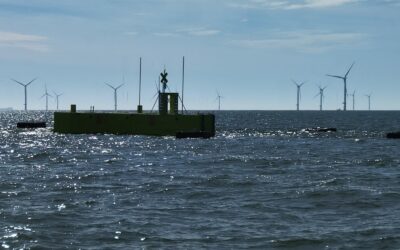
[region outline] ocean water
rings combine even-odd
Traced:
[[[0,249],[242,249],[400,249],[400,140],[387,140],[384,133],[400,130],[400,112],[335,112],[237,111],[216,113],[217,135],[214,139],[176,139],[172,137],[122,136],[110,135],[66,135],[53,133],[51,129],[24,130],[16,128],[16,121],[31,119],[46,119],[52,124],[52,114],[46,116],[43,112],[0,112]],[[317,127],[337,127],[337,133],[310,133],[304,128]]]

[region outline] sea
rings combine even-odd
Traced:
[[[103,134],[75,135],[52,133],[53,113],[7,111],[0,113],[0,249],[400,249],[400,140],[386,139],[386,132],[400,131],[400,111],[299,111],[216,111],[216,137],[209,139],[177,139],[173,137],[157,137]],[[47,120],[48,128],[32,130],[15,128],[19,120]],[[338,132],[317,132],[312,128],[336,128]]]

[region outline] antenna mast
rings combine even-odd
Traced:
[[[139,103],[137,108],[137,112],[140,113],[144,112],[143,111],[143,108],[141,104],[141,86],[142,70],[142,59],[140,56],[140,60],[139,75]]]
[[[184,79],[185,69],[185,58],[183,55],[182,68],[182,90],[181,95],[182,95],[181,99],[182,105],[182,115],[184,112],[184,83],[185,77]]]
[[[141,77],[142,63],[142,59],[140,56],[140,62],[139,77],[139,105],[141,105]]]

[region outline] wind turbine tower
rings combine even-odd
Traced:
[[[218,100],[218,109],[220,112],[221,104],[221,98],[223,98],[217,90],[217,96],[216,100]]]
[[[125,84],[118,85],[120,86],[115,87],[107,83],[105,84],[107,85],[114,90],[114,103],[115,111],[117,111],[117,90]]]
[[[323,87],[319,86],[319,93],[315,96],[318,96],[319,94],[320,98],[320,111],[324,110],[323,109],[323,98],[325,97],[324,95],[324,91],[327,87],[326,86],[322,88]]]
[[[304,82],[303,82],[300,84],[293,80],[292,81],[297,87],[297,111],[299,111],[299,104],[301,96],[301,87],[306,83]]]
[[[15,82],[19,84],[24,87],[24,93],[25,97],[24,110],[27,111],[27,88],[31,83],[37,79],[38,78],[35,78],[29,82],[25,84],[14,79],[11,79]]]
[[[59,110],[59,97],[63,95],[63,93],[59,94],[57,94],[57,93],[53,91],[54,94],[56,98],[56,109]]]
[[[355,91],[356,93],[355,89],[352,94],[349,95],[352,97],[352,106],[354,112],[355,109]]]
[[[347,109],[347,79],[348,75],[350,72],[355,63],[353,61],[353,63],[350,67],[345,75],[346,76],[331,75],[327,74],[327,76],[337,78],[342,79],[344,83],[344,93],[343,110],[346,111]]]
[[[48,98],[49,96],[52,97],[48,92],[47,90],[47,86],[45,86],[45,92],[42,96],[41,98],[45,97],[46,99],[46,111],[48,111]]]
[[[368,109],[370,112],[371,108],[371,94],[367,95],[365,95],[368,99]]]

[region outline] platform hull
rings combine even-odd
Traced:
[[[94,134],[99,133],[122,134],[142,135],[165,136],[175,136],[179,133],[191,133],[200,132],[207,134],[211,137],[215,135],[215,118],[213,114],[183,115],[166,115],[144,114],[116,113],[97,113],[91,112],[87,113],[59,112],[54,112],[54,132],[74,134]]]

